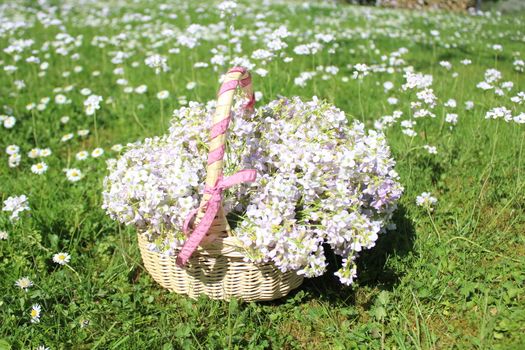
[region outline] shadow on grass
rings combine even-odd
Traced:
[[[415,231],[411,220],[407,217],[405,208],[401,205],[395,213],[393,219],[397,227],[396,229],[380,236],[374,248],[363,252],[357,260],[358,270],[358,276],[357,283],[361,286],[375,287],[384,290],[393,290],[403,273],[388,266],[387,261],[395,257],[404,257],[413,250]],[[341,264],[341,258],[325,247],[327,258],[329,262],[328,271],[322,276],[314,278],[306,279],[302,286],[281,300],[272,303],[280,304],[295,296],[301,290],[307,292],[306,299],[317,299],[336,304],[355,304],[356,292],[352,287],[342,285],[334,274]]]

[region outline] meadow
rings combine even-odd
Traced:
[[[0,251],[0,349],[523,349],[525,345],[525,84],[525,17],[523,13],[454,14],[443,12],[415,12],[318,2],[261,1],[189,2],[151,1],[21,1],[0,4]],[[221,75],[238,64],[251,70],[258,106],[282,96],[325,99],[344,111],[350,120],[362,120],[368,128],[386,133],[404,191],[395,215],[396,228],[381,235],[375,247],[359,256],[357,278],[351,286],[343,286],[333,274],[308,279],[287,297],[272,302],[244,303],[240,301],[193,300],[161,289],[143,269],[135,231],[110,219],[102,208],[102,189],[107,160],[118,157],[128,143],[166,133],[173,110],[197,100],[204,103],[215,99]],[[335,271],[340,261],[332,257],[330,270]]]

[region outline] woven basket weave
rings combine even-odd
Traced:
[[[222,299],[227,300],[233,297],[248,301],[259,301],[276,299],[284,296],[302,283],[304,277],[297,275],[295,271],[282,272],[272,263],[255,264],[245,261],[240,246],[234,237],[230,237],[230,229],[221,205],[209,230],[197,249],[192,254],[185,266],[181,267],[176,262],[176,257],[166,256],[148,249],[149,243],[145,237],[139,233],[138,238],[139,246],[145,267],[156,282],[165,288],[180,294],[186,294],[192,298],[196,298],[203,294],[213,299]],[[250,74],[244,68],[234,67],[227,73],[220,91],[213,120],[214,125],[225,121],[230,115],[235,89],[230,88],[223,91],[225,86],[240,86],[244,94],[253,102],[253,93]],[[214,186],[222,176],[223,162],[222,158],[207,166],[206,186]],[[209,154],[225,145],[227,134],[223,133],[209,140]],[[204,208],[211,196],[205,193],[202,199],[200,208]],[[195,219],[194,227],[204,216],[204,210],[199,210]]]

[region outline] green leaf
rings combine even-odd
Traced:
[[[11,345],[9,343],[6,339],[0,339],[0,350],[9,350],[11,349]]]

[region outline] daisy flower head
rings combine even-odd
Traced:
[[[44,157],[44,158],[49,156],[53,153],[52,152],[50,148],[44,148],[46,149],[41,149],[40,153],[40,157]]]
[[[416,197],[416,204],[419,206],[424,207],[428,209],[433,210],[433,206],[438,202],[437,198],[433,196],[430,192],[424,192],[422,193]]]
[[[61,142],[66,142],[70,140],[74,137],[74,134],[73,133],[69,133],[64,135],[63,135],[61,139]]]
[[[41,306],[38,304],[33,304],[30,313],[31,319],[31,323],[36,323],[40,322],[41,312]]]
[[[97,158],[103,155],[104,154],[104,150],[101,148],[97,148],[92,151],[91,155],[93,158]]]
[[[71,169],[64,169],[64,172],[65,170],[67,180],[71,182],[76,182],[82,179],[83,175],[81,171],[79,169],[73,168]]]
[[[61,252],[54,254],[52,259],[53,261],[54,262],[60,265],[64,265],[69,263],[71,258],[71,257],[68,253],[64,252]]]
[[[21,159],[21,155],[17,153],[14,154],[9,156],[8,161],[8,165],[10,168],[14,168],[19,166]]]
[[[66,103],[67,102],[67,98],[66,96],[62,94],[59,94],[55,96],[55,103],[61,105]]]
[[[82,151],[78,152],[75,156],[75,157],[77,160],[82,161],[88,158],[89,157],[89,153],[86,151]]]
[[[8,116],[8,117],[4,119],[3,124],[6,129],[10,129],[14,127],[16,123],[16,118],[12,116]]]
[[[20,150],[19,146],[12,144],[14,145],[8,145],[5,150],[6,154],[11,155],[18,154]]]
[[[87,137],[85,136],[89,135],[89,130],[87,129],[77,130],[77,135],[81,137]]]
[[[5,231],[0,231],[0,240],[7,240],[9,236],[7,232]]]
[[[29,151],[27,155],[27,156],[32,159],[38,158],[40,156],[41,152],[42,151],[38,148],[34,148]]]
[[[145,94],[143,93],[147,92],[147,85],[141,85],[137,87],[133,90],[137,93],[140,94]]]
[[[25,290],[23,291],[27,292],[29,288],[33,286],[33,282],[27,277],[22,277],[15,282],[15,286],[20,287],[18,288]]]
[[[40,162],[31,166],[31,169],[32,173],[39,175],[40,175],[44,174],[47,171],[48,167],[46,163],[44,162]]]
[[[157,93],[157,97],[159,100],[163,100],[168,98],[169,96],[169,92],[167,90],[163,90]]]
[[[123,147],[121,144],[116,144],[112,146],[111,149],[111,150],[115,152],[119,152],[122,151]]]

